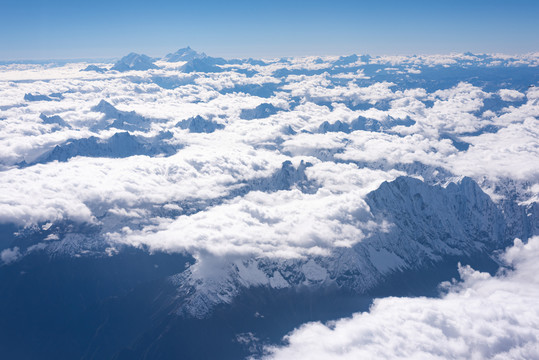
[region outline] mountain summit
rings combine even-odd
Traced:
[[[188,46],[189,47],[179,49],[179,50],[174,53],[169,53],[162,59],[168,62],[191,61],[195,59],[203,59],[207,57],[208,56],[204,53],[200,53],[194,50]]]
[[[114,65],[111,69],[116,71],[123,72],[133,70],[138,70],[142,71],[152,69],[156,69],[158,68],[153,62],[151,58],[144,54],[130,53],[122,58],[117,62]]]

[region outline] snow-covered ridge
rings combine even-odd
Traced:
[[[505,214],[473,180],[465,177],[444,187],[438,185],[432,186],[414,178],[401,177],[391,182],[385,182],[376,190],[366,196],[372,218],[379,222],[385,221],[388,225],[386,231],[379,231],[350,247],[337,247],[327,256],[283,260],[262,257],[222,264],[221,270],[209,273],[202,268],[203,264],[194,264],[184,272],[171,278],[172,282],[178,286],[178,313],[185,316],[203,317],[208,316],[216,305],[232,302],[240,292],[250,287],[264,286],[276,289],[305,286],[313,287],[333,285],[362,294],[375,286],[389,274],[408,269],[418,269],[451,257],[469,257],[480,254],[487,255],[498,249],[502,249],[510,243],[510,218],[520,215],[525,222],[537,224],[539,220],[536,213]],[[519,235],[526,238],[532,234],[526,232]]]
[[[206,317],[217,304],[230,303],[245,289],[261,286],[270,289],[334,287],[357,293],[368,291],[396,271],[422,268],[449,258],[488,256],[514,238],[525,238],[538,233],[539,165],[539,125],[538,54],[513,56],[464,54],[394,57],[356,55],[273,59],[220,59],[186,47],[159,60],[132,53],[117,63],[29,64],[0,64],[0,222],[5,236],[0,248],[9,267],[36,251],[55,256],[112,256],[134,246],[149,252],[180,252],[192,256],[197,261],[171,280],[178,288],[178,314]]]
[[[134,70],[143,71],[151,69],[157,69],[157,66],[153,62],[151,58],[146,55],[134,53],[130,53],[122,58],[117,62],[114,65],[110,70],[115,70],[121,72],[129,71]]]
[[[189,61],[195,59],[202,59],[207,57],[207,55],[203,53],[200,53],[194,50],[189,46],[188,47],[179,49],[179,50],[173,53],[171,53],[167,54],[163,59],[165,61],[170,62]]]
[[[179,148],[162,141],[167,138],[167,134],[163,134],[150,138],[132,135],[128,132],[118,132],[106,139],[100,139],[96,137],[69,140],[65,143],[55,146],[52,150],[45,153],[29,164],[40,163],[45,163],[53,161],[66,161],[71,158],[76,156],[99,157],[122,158],[137,155],[146,155],[150,156],[161,155],[173,155]],[[168,133],[168,138],[172,135]]]

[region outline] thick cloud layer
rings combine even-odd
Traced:
[[[130,67],[116,71],[111,64],[9,64],[0,66],[0,221],[31,229],[49,223],[70,222],[95,225],[104,247],[129,244],[157,251],[185,251],[196,254],[301,257],[353,245],[384,224],[373,224],[364,200],[367,193],[401,175],[411,175],[433,183],[444,183],[464,174],[473,178],[497,200],[506,196],[501,185],[513,180],[519,202],[533,204],[538,195],[539,170],[538,153],[539,91],[533,85],[537,54],[517,56],[457,54],[442,56],[377,57],[363,56],[224,61],[199,54],[214,70],[182,71],[189,49],[181,49],[175,62],[155,61],[147,70]],[[308,188],[292,181],[285,187],[267,186],[289,160],[297,170],[303,160],[314,165],[305,170]],[[40,246],[46,247],[62,240],[65,234],[46,232]],[[83,71],[90,65],[97,66],[104,71]],[[132,65],[143,58],[131,55]]]
[[[476,359],[539,359],[539,282],[536,275],[539,270],[539,237],[533,237],[525,244],[517,239],[513,245],[500,256],[506,266],[495,276],[478,272],[469,267],[459,267],[461,281],[443,284],[447,292],[442,298],[386,298],[375,300],[369,312],[355,314],[351,317],[324,324],[320,323],[308,323],[295,330],[285,338],[287,345],[280,347],[267,347],[265,359]]]
[[[373,231],[378,228],[369,217],[368,207],[362,198],[362,191],[332,192],[328,190],[320,190],[315,194],[302,193],[298,188],[288,191],[279,191],[271,193],[256,191],[201,212],[191,215],[183,215],[173,220],[159,219],[157,224],[149,226],[140,231],[111,234],[111,238],[133,245],[147,245],[153,250],[186,251],[192,253],[209,252],[215,255],[262,255],[286,258],[300,256],[306,254],[327,254],[328,250],[334,247],[348,247],[364,238],[366,233]],[[369,188],[377,185],[368,184]],[[382,182],[382,178],[376,180]]]
[[[242,294],[261,287],[270,292],[293,291],[307,287],[316,292],[336,289],[365,295],[394,271],[419,268],[451,257],[488,256],[514,239],[538,235],[539,163],[539,53],[518,56],[461,54],[420,56],[350,56],[226,61],[185,48],[158,61],[132,53],[116,64],[0,64],[0,242],[0,266],[8,270],[36,254],[73,257],[114,257],[133,246],[146,252],[185,253],[192,260],[167,279],[175,288],[174,301],[167,309],[184,317],[209,318],[218,305],[231,304]],[[289,346],[268,348],[268,358],[538,358],[537,284],[532,256],[537,256],[538,237],[526,245],[518,243],[503,256],[510,269],[494,277],[461,268],[463,281],[452,284],[442,298],[389,298],[377,300],[369,312],[329,324],[309,323],[288,336]]]

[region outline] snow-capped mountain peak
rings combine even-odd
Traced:
[[[204,53],[200,53],[194,50],[189,46],[185,47],[187,48],[182,48],[177,51],[176,52],[167,54],[163,59],[165,61],[169,62],[190,61],[194,59],[203,59],[207,57],[208,56]]]
[[[130,53],[125,56],[115,63],[111,70],[115,70],[121,72],[129,71],[134,70],[143,71],[151,69],[157,69],[158,67],[154,64],[152,59],[146,55],[134,53]]]

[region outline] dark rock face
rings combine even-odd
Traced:
[[[177,122],[176,126],[183,129],[187,129],[193,133],[211,133],[217,130],[223,129],[224,125],[205,119],[198,115],[195,117],[191,118]]]
[[[56,146],[50,151],[45,153],[29,165],[37,163],[45,163],[53,161],[57,161],[64,162],[73,157],[79,156],[94,157],[121,158],[137,155],[146,155],[151,156],[163,154],[164,155],[171,155],[177,152],[177,148],[161,141],[163,137],[149,138],[134,136],[127,132],[118,132],[111,137],[105,140],[95,137],[69,140],[62,144]]]
[[[268,103],[263,103],[253,109],[242,109],[240,114],[240,118],[247,120],[259,119],[266,118],[270,116],[275,114],[281,110],[273,105]]]
[[[38,94],[26,93],[24,96],[24,100],[33,102],[36,101],[57,101],[63,99],[63,95],[60,93],[52,93],[48,95]]]
[[[105,68],[94,65],[88,65],[87,67],[81,70],[82,71],[88,71],[86,72],[93,71],[99,73],[104,73],[108,70]]]
[[[107,101],[101,100],[97,105],[91,108],[92,111],[103,113],[103,117],[101,122],[94,126],[93,130],[97,130],[114,128],[129,131],[135,131],[148,130],[153,122],[162,120],[147,118],[142,116],[133,111],[122,111],[117,109]]]

